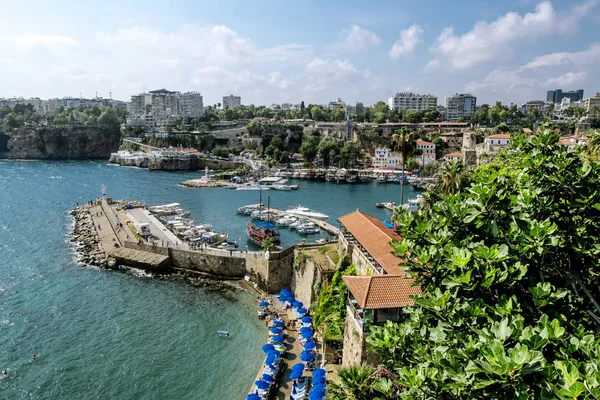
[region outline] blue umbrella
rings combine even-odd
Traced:
[[[294,370],[298,369],[299,370],[303,370],[305,366],[304,365],[303,363],[299,363],[295,364],[292,368]]]
[[[272,320],[272,325],[274,325],[279,327],[283,327],[285,325],[283,321],[274,320],[273,322]]]
[[[318,377],[313,377],[312,380],[313,385],[324,384],[326,383],[326,380],[324,376],[316,376]]]
[[[294,301],[292,304],[292,306],[298,308],[303,306],[303,303],[299,301]]]
[[[316,392],[311,392],[308,396],[309,399],[312,400],[322,400],[323,398],[323,397],[320,393]]]
[[[277,357],[279,357],[281,354],[281,352],[275,349],[272,350],[267,353],[267,355],[271,355],[272,354]]]
[[[269,305],[269,302],[265,301],[262,301],[258,304],[262,307],[265,307]]]
[[[265,362],[265,367],[266,367],[272,370],[276,370],[275,366],[271,364],[266,364]]]
[[[312,332],[312,328],[310,327],[301,327],[300,330],[301,333],[308,332]]]
[[[293,303],[295,299],[293,298],[295,297],[288,297],[287,296],[280,298],[281,303],[282,302],[286,302]]]
[[[320,368],[315,370],[314,370],[312,374],[313,377],[320,376],[325,376],[326,374],[326,370],[322,368]]]
[[[260,396],[254,393],[250,394],[246,397],[246,400],[261,400]]]
[[[299,378],[303,375],[303,371],[298,369],[296,370],[292,370],[290,374],[290,379],[295,379]]]
[[[300,314],[306,314],[307,312],[308,311],[304,308],[300,308],[296,311]]]
[[[289,288],[284,288],[282,289],[281,289],[280,293],[284,295],[291,296],[292,294],[291,290],[287,289]]]
[[[304,344],[304,349],[314,349],[316,347],[316,343],[313,341],[309,341]]]
[[[323,393],[325,392],[327,388],[326,385],[322,384],[317,384],[312,387],[311,392],[318,392]]]
[[[270,328],[270,332],[276,334],[280,334],[283,330],[282,328],[272,327],[274,328]]]
[[[300,356],[300,360],[308,362],[312,361],[314,358],[314,354],[303,352]]]
[[[271,341],[275,343],[282,343],[284,340],[284,338],[280,336],[275,336],[271,338]]]
[[[307,316],[305,316],[301,318],[301,321],[305,323],[310,323],[312,322],[312,318]]]
[[[268,354],[270,351],[275,350],[275,347],[271,344],[266,344],[262,346],[262,351],[266,354]]]
[[[261,380],[257,381],[256,380],[255,384],[257,388],[263,390],[268,389],[270,385],[268,382]]]
[[[273,364],[277,359],[279,357],[272,353],[270,353],[267,357],[265,361],[266,364]]]
[[[267,374],[263,374],[261,379],[264,381],[271,383],[273,383],[275,380],[273,376]]]
[[[313,332],[304,332],[306,333],[301,333],[301,337],[305,339],[312,339],[314,335]]]

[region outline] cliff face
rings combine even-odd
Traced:
[[[24,127],[0,134],[0,154],[0,158],[23,159],[73,159],[96,158],[109,158],[111,153],[118,150],[120,138],[119,128],[110,127],[76,125],[72,126]]]

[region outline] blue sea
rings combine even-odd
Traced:
[[[226,285],[195,287],[171,278],[153,275],[134,269],[112,271],[76,264],[73,245],[67,240],[72,223],[69,213],[75,206],[98,196],[102,185],[107,186],[110,197],[143,201],[150,205],[178,202],[200,223],[211,223],[217,231],[228,232],[231,240],[239,241],[240,248],[253,247],[245,238],[245,217],[236,215],[237,206],[258,202],[258,192],[221,189],[198,189],[179,186],[179,182],[201,176],[196,172],[172,173],[114,166],[102,161],[0,161],[0,370],[8,369],[8,377],[0,377],[0,399],[244,399],[262,361],[261,345],[266,341],[266,328],[256,316],[256,299],[249,293]],[[329,214],[333,224],[340,215],[359,209],[385,220],[390,218],[391,212],[375,208],[375,202],[399,200],[399,186],[395,184],[338,185],[334,183],[296,181],[301,189],[290,192],[270,192],[272,207],[280,209],[301,205]],[[298,233],[282,230],[282,245],[289,245],[301,239]],[[232,331],[232,338],[219,338],[217,330]],[[415,195],[407,185],[404,198]]]

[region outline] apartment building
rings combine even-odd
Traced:
[[[232,94],[228,95],[230,96],[223,96],[222,107],[224,109],[232,109],[237,107],[241,105],[241,96],[236,96]]]
[[[422,111],[433,110],[437,108],[437,96],[429,94],[422,95],[410,92],[400,92],[388,99],[388,105],[390,109],[399,111],[408,110]]]
[[[445,102],[445,116],[446,120],[454,121],[464,117],[473,115],[476,109],[477,98],[470,94],[461,93],[457,93],[452,96],[446,97]]]
[[[584,100],[584,106],[586,110],[590,115],[595,116],[596,116],[600,115],[600,92],[595,94],[597,95],[596,96]],[[594,115],[594,114],[598,114],[599,115]]]
[[[171,123],[176,119],[180,118],[187,123],[190,119],[202,117],[204,115],[203,100],[199,92],[189,92],[183,93],[164,89],[160,89],[131,96],[131,101],[129,105],[129,113],[127,120],[127,125],[144,125],[149,128],[162,127]]]

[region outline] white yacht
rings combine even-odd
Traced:
[[[328,215],[326,215],[322,213],[311,210],[309,208],[303,207],[299,205],[299,206],[293,209],[286,210],[286,214],[292,215],[298,217],[307,217],[322,220],[329,218]]]

